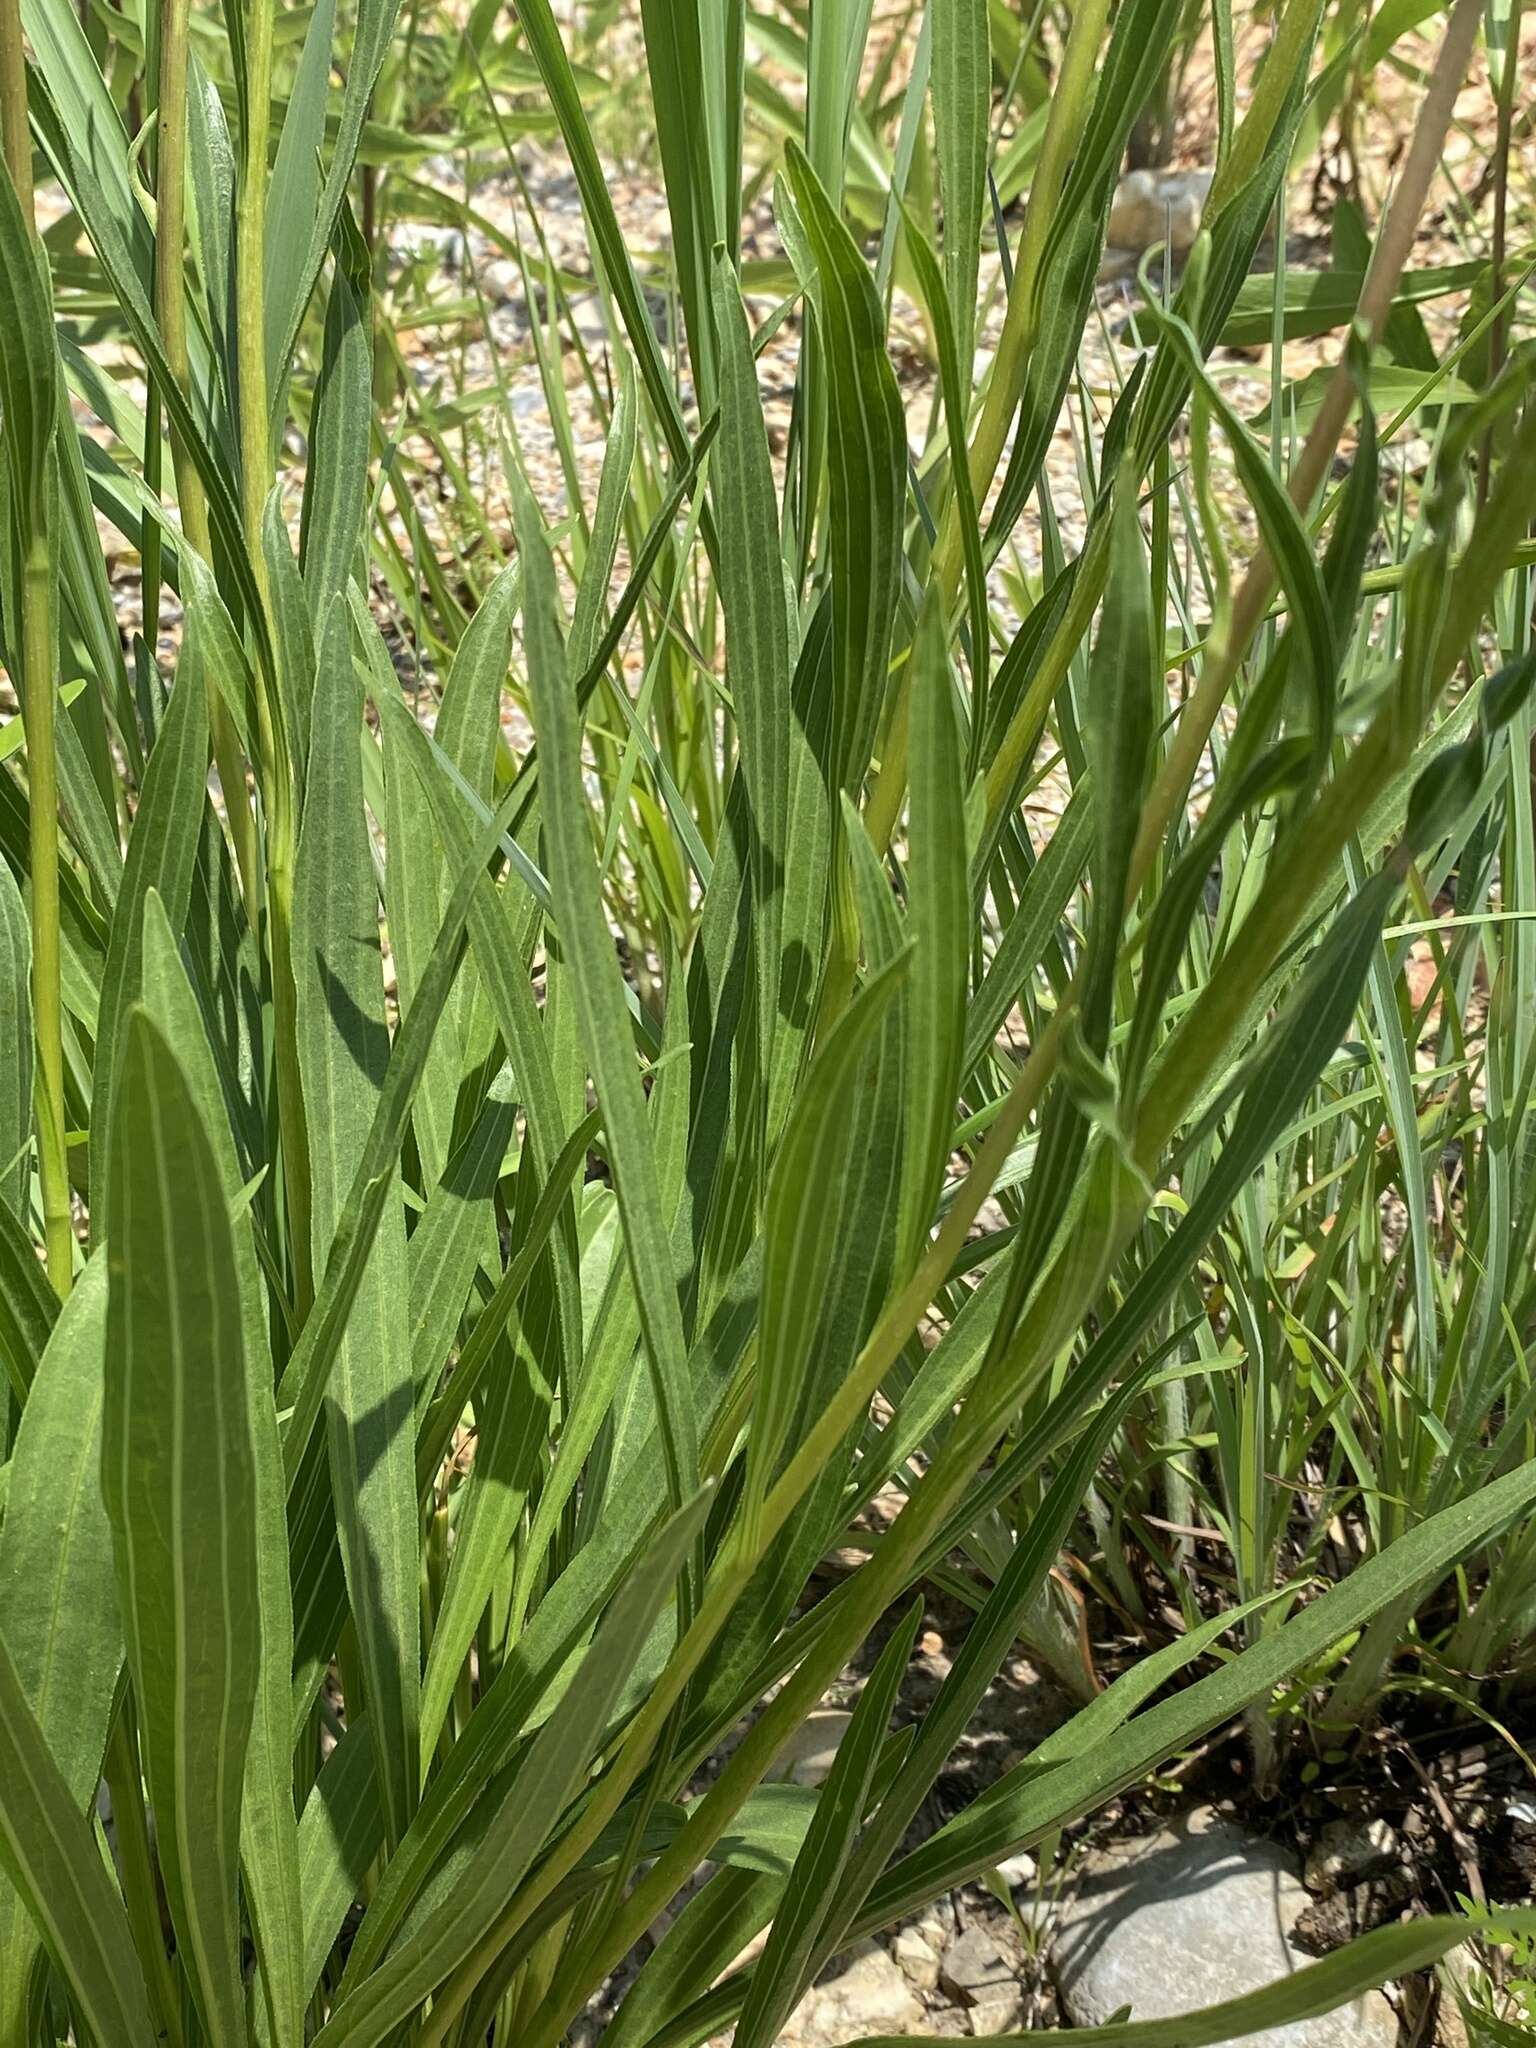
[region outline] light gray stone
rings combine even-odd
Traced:
[[[1024,2000],[1021,1988],[1016,1983],[989,1986],[979,1992],[968,2014],[971,2035],[978,2038],[989,2038],[1020,2029],[1024,2016]]]
[[[1128,2006],[1137,2020],[1176,2017],[1252,1992],[1306,1966],[1308,1959],[1291,1947],[1287,1935],[1309,1898],[1288,1855],[1278,1845],[1252,1837],[1207,1813],[1196,1813],[1166,1831],[1088,1859],[1075,1896],[1063,1914],[1053,1959],[1065,2009],[1075,2025],[1100,2025]],[[1374,1992],[1330,2014],[1244,2037],[1245,2048],[1395,2048],[1398,2023],[1384,1996]]]
[[[822,1784],[829,1775],[840,1743],[852,1720],[851,1712],[832,1709],[820,1709],[810,1714],[793,1733],[775,1761],[774,1775],[799,1785],[813,1787]]]
[[[938,1953],[921,1931],[914,1926],[901,1929],[892,1942],[893,1958],[909,1982],[923,1992],[937,1988],[940,1974],[940,1959]]]
[[[872,2033],[906,2034],[924,2029],[926,2010],[891,1955],[873,1941],[858,1945],[805,1997],[779,2036],[784,2048],[834,2048]]]
[[[1021,1852],[996,1865],[996,1873],[1011,1890],[1017,1890],[1033,1884],[1037,1876],[1037,1865],[1035,1859],[1026,1852]]]
[[[987,1987],[1011,1984],[1013,1974],[991,1934],[981,1924],[973,1924],[958,1935],[945,1950],[941,1965],[941,1978],[946,1987],[957,1994],[970,1996]]]

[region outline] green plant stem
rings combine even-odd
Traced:
[[[0,0],[0,143],[23,216],[30,222],[34,219],[34,196],[27,80],[19,0]]]
[[[270,620],[271,602],[261,528],[272,474],[272,439],[265,348],[265,259],[269,113],[272,86],[273,0],[248,0],[246,11],[246,89],[237,216],[236,296],[242,520],[248,556],[261,603]],[[261,794],[266,820],[266,902],[275,1045],[274,1054],[295,1307],[302,1315],[313,1300],[308,1146],[297,1050],[297,1012],[291,941],[297,832],[292,775],[274,678],[267,676],[257,694]]]
[[[29,854],[31,873],[31,985],[37,1069],[34,1087],[39,1167],[48,1275],[61,1298],[71,1285],[74,1249],[70,1204],[63,1076],[58,801],[53,660],[53,568],[48,527],[49,493],[47,476],[31,479],[13,478],[13,505],[24,524],[20,602],[20,683],[27,744]],[[27,224],[36,236],[26,73],[19,0],[0,0],[0,125],[8,170]]]

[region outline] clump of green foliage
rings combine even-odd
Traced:
[[[766,2047],[838,1951],[1077,1819],[1239,1715],[1266,1771],[1293,1746],[1334,1757],[1395,1687],[1511,1673],[1530,1641],[1536,1403],[1527,1363],[1536,1236],[1530,614],[1536,420],[1506,234],[1452,274],[1405,268],[1482,17],[1456,0],[1379,230],[1342,215],[1332,269],[1252,275],[1310,107],[1324,0],[1282,0],[1258,76],[1238,81],[1227,0],[1214,0],[1219,146],[1203,231],[1176,286],[1151,284],[1102,418],[1075,382],[1111,198],[1131,134],[1191,28],[1180,0],[1085,0],[1026,29],[977,0],[939,0],[868,68],[868,9],[831,0],[778,21],[644,0],[647,82],[673,232],[667,260],[630,249],[592,135],[601,78],[573,63],[546,0],[452,25],[414,4],[78,12],[65,0],[3,0],[0,213],[0,637],[20,710],[0,731],[0,1451],[0,2044],[555,2044],[670,1902],[696,1885],[608,2029],[613,2048]],[[473,317],[386,261],[404,219],[480,229],[422,170],[445,147],[472,173],[527,129],[558,137],[576,178],[608,340],[580,361],[607,433],[599,488],[584,500],[559,363],[571,278],[517,237],[567,496],[553,527],[533,500],[504,387],[446,395],[407,378],[404,327]],[[1131,1539],[1178,1585],[1190,1527],[1213,1520],[1231,1552],[1229,1600],[1155,1643],[999,1783],[914,1848],[910,1825],[1021,1635],[1068,1672],[1051,1574],[1085,1517],[1121,1603],[1146,1614]],[[1192,2044],[1317,2012],[1445,1953],[1464,1923],[1390,1926],[1233,2008],[1105,2039]],[[820,1791],[771,1782],[774,1757],[890,1612],[898,1614]],[[892,1729],[926,1579],[968,1597],[976,1618],[923,1719]],[[926,322],[939,395],[916,449],[888,343],[897,285]],[[1261,436],[1212,372],[1223,345],[1274,338],[1275,394]],[[907,1496],[855,1572],[807,1602],[815,1566],[893,1481]],[[1063,413],[1076,425],[1086,522],[1069,553],[1044,460]],[[758,359],[795,332],[793,426],[776,465]],[[100,524],[138,556],[144,623],[124,650]],[[1380,454],[1406,424],[1432,443],[1427,475],[1382,504]],[[985,238],[1001,232],[1000,339],[976,376]],[[1463,334],[1437,357],[1417,307],[1471,288]],[[1233,478],[1260,537],[1240,577],[1215,476]],[[1340,338],[1322,384],[1286,382],[1288,339]],[[503,465],[516,542],[477,505],[473,463]],[[770,192],[778,250],[742,259],[742,219]],[[1070,788],[1043,840],[1025,818],[1047,768]],[[755,35],[803,82],[803,107],[746,58]],[[1429,932],[1434,987],[1406,998],[1406,950]],[[286,513],[296,427],[306,445],[296,547]],[[1340,1515],[1357,1531],[1349,1570],[1324,1570]],[[531,709],[533,745],[503,731],[508,692]],[[1019,552],[1035,504],[1044,573]]]

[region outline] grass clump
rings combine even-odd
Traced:
[[[1493,56],[1505,170],[1495,235],[1442,275],[1408,266],[1462,85],[1484,67],[1471,0],[1450,11],[1380,223],[1341,206],[1328,272],[1284,265],[1287,168],[1341,83],[1321,0],[1286,0],[1252,77],[1215,0],[1218,153],[1200,235],[1177,278],[1151,263],[1101,411],[1080,380],[1109,208],[1128,144],[1203,30],[1173,0],[1092,0],[1020,25],[954,0],[871,52],[867,11],[640,10],[671,255],[632,249],[594,135],[603,34],[575,60],[546,0],[498,13],[151,5],[144,19],[5,0],[0,248],[0,650],[18,698],[0,764],[0,1344],[7,1375],[0,1565],[0,2043],[556,2044],[677,1895],[693,1892],[608,2029],[614,2044],[767,2043],[839,1950],[1067,1826],[1239,1717],[1261,1780],[1338,1759],[1408,1689],[1500,1715],[1530,1656],[1533,1456],[1531,575],[1536,419],[1508,219],[1509,55]],[[496,236],[523,283],[565,497],[540,508],[499,356],[482,388],[413,379],[409,334],[485,321],[484,294],[390,262],[408,222],[481,235],[475,178],[527,132],[558,140],[576,180],[603,336],[582,335],[536,208]],[[1076,1719],[914,1848],[910,1827],[1019,1638],[1084,1697]],[[1176,2023],[1183,2044],[1300,2018],[1437,1959],[1467,1932],[1451,1915],[1382,1929],[1236,2007]],[[896,1612],[821,1791],[765,1782],[794,1729]],[[916,1730],[890,1725],[929,1581],[959,1592],[975,1621]],[[1087,1534],[1090,1590],[1142,1643],[1102,1690],[1059,1603],[1058,1557]],[[917,436],[890,346],[897,293],[938,374]],[[1221,350],[1276,340],[1265,417],[1232,404]],[[600,479],[586,490],[560,358],[568,343],[605,436]],[[140,630],[120,633],[100,527],[142,567]],[[1048,452],[1067,420],[1083,486],[1071,542]],[[1383,458],[1407,425],[1428,441],[1426,468],[1383,499]],[[1419,306],[1470,291],[1462,333],[1437,353]],[[788,431],[770,431],[762,364],[790,354]],[[830,1594],[812,1575],[852,1530],[868,1555]],[[426,176],[427,150],[463,158],[465,199]],[[1330,367],[1292,376],[1288,346],[1324,335]]]

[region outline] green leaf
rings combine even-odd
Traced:
[[[231,1220],[230,1246],[239,1296],[254,1470],[257,1589],[261,1620],[261,1664],[247,1755],[241,1815],[241,1860],[262,1975],[263,2007],[276,2015],[273,2038],[282,2041],[301,2037],[303,2001],[310,1987],[302,1981],[302,1931],[291,1747],[291,1675],[294,1658],[292,1601],[284,1483],[273,1393],[265,1289],[243,1196],[243,1177],[203,1016],[160,896],[151,890],[145,900],[142,981],[142,1003],[165,1041],[173,1046],[210,1145]]]
[[[58,1299],[48,1282],[29,1236],[7,1203],[0,1201],[0,1350],[17,1404],[24,1404],[58,1312]]]
[[[932,11],[932,65],[930,87],[933,108],[939,187],[944,209],[944,278],[953,325],[963,396],[968,396],[972,379],[982,218],[986,207],[986,179],[991,103],[991,60],[988,0],[937,0]],[[951,427],[952,447],[960,448],[964,437]]]
[[[854,1081],[873,1034],[908,973],[910,955],[902,949],[855,995],[812,1064],[774,1164],[767,1201],[758,1366],[742,1519],[748,1531],[789,1446],[785,1438],[801,1398],[839,1239],[827,1220],[841,1212],[838,1197],[859,1163],[849,1157],[856,1107]]]
[[[31,1712],[46,1733],[48,1747],[78,1816],[92,1812],[123,1649],[114,1580],[111,1532],[101,1494],[100,1471],[107,1294],[105,1258],[90,1259],[63,1306],[28,1397],[12,1453],[4,1520],[0,1528],[0,1633]],[[21,2038],[20,2006],[40,1939],[11,1885],[0,1882],[0,2039]]]
[[[8,169],[0,168],[0,412],[3,416],[13,480],[19,480],[26,527],[40,531],[44,516],[48,474],[48,457],[57,417],[58,356],[53,337],[53,315],[46,262],[23,214]]]
[[[313,406],[298,557],[308,599],[311,630],[318,641],[332,600],[346,590],[363,538],[367,505],[373,358],[368,306],[354,290],[346,265],[338,259],[334,267],[325,323],[323,352]]]
[[[91,1098],[90,1210],[95,1238],[110,1233],[111,1152],[116,1132],[113,1099],[127,1012],[139,994],[145,900],[151,888],[160,895],[174,927],[185,923],[190,900],[198,832],[207,800],[208,734],[200,655],[194,638],[183,645],[178,674],[149,761],[114,914],[103,979]]]
[[[898,1236],[901,1257],[914,1256],[924,1244],[949,1155],[961,1075],[968,987],[970,915],[962,765],[951,678],[937,602],[924,603],[912,652],[910,782],[909,921],[914,947],[907,1011],[907,1135],[903,1163],[902,1213]]]
[[[851,1722],[840,1743],[786,1887],[786,1894],[759,1962],[733,2039],[744,2048],[769,2048],[814,1974],[813,1953],[817,1932],[826,1916],[836,1910],[839,1884],[870,1799],[873,1778],[924,1607],[917,1598],[892,1633],[861,1693]]]
[[[864,780],[885,698],[891,643],[899,596],[906,457],[905,418],[886,344],[881,308],[869,270],[803,152],[792,142],[786,147],[789,178],[817,266],[816,316],[829,377],[830,530],[836,682],[836,737],[832,755],[837,786],[856,796]]]
[[[1281,331],[1285,339],[1306,339],[1351,324],[1365,281],[1365,271],[1332,268],[1287,270],[1280,279]],[[1257,272],[1246,278],[1239,288],[1219,336],[1220,347],[1266,347],[1273,339],[1276,280],[1272,272]],[[1487,271],[1480,261],[1402,273],[1393,300],[1394,307],[1418,305],[1452,293],[1470,290]],[[1389,10],[1393,0],[1387,0],[1378,20]]]
[[[378,901],[364,802],[361,757],[363,690],[353,667],[348,609],[336,600],[328,616],[320,647],[306,803],[295,879],[294,942],[300,1058],[309,1133],[314,1267],[324,1273],[391,1064],[380,952]],[[333,1489],[385,1808],[394,1841],[406,1830],[419,1790],[419,1538],[413,1434],[414,1390],[409,1353],[401,1341],[409,1315],[403,1220],[394,1176],[331,1370],[328,1426]]]
[[[245,2040],[238,1877],[242,1787],[261,1659],[256,1480],[240,1295],[223,1186],[207,1134],[181,1064],[145,1010],[135,1004],[126,1014],[113,1113],[107,1375],[101,1482],[113,1528],[121,1609],[168,1902],[199,2013],[211,2040],[235,2046]]]
[[[767,1115],[780,1032],[780,1003],[792,720],[789,627],[782,580],[773,573],[780,560],[778,508],[767,436],[745,311],[734,274],[722,250],[714,263],[714,314],[719,347],[720,444],[711,479],[721,536],[720,589],[726,629],[727,679],[731,692],[751,840],[748,862],[751,878],[758,996],[760,1060],[766,1076],[763,1112]]]
[[[666,1217],[662,1213],[653,1138],[627,1013],[623,979],[604,911],[588,828],[576,709],[567,684],[553,567],[536,509],[525,490],[516,492],[516,513],[525,570],[525,621],[533,712],[541,749],[545,823],[558,932],[576,1000],[583,1044],[609,1140],[609,1156],[648,1363],[652,1374],[674,1509],[692,1492],[699,1466],[695,1423],[686,1381],[686,1349]]]
[[[281,408],[300,327],[344,206],[369,105],[394,36],[399,0],[359,0],[331,155],[315,206],[293,217],[269,215],[272,240],[303,238],[305,220],[313,219],[302,264],[293,269],[289,255],[267,256],[269,279],[274,262],[281,273],[292,275],[291,289],[269,293],[266,304],[267,382],[274,410]],[[307,137],[295,141],[295,156],[307,147]]]
[[[5,1642],[0,1636],[0,1853],[8,1876],[19,1891],[82,2018],[98,2041],[122,2043],[124,2048],[151,2048],[154,2039],[143,1984],[122,1902],[88,1825],[51,1755]]]
[[[9,865],[0,858],[0,1203],[20,1218],[30,1208],[33,1050],[30,988],[31,966],[31,932],[25,906]]]

